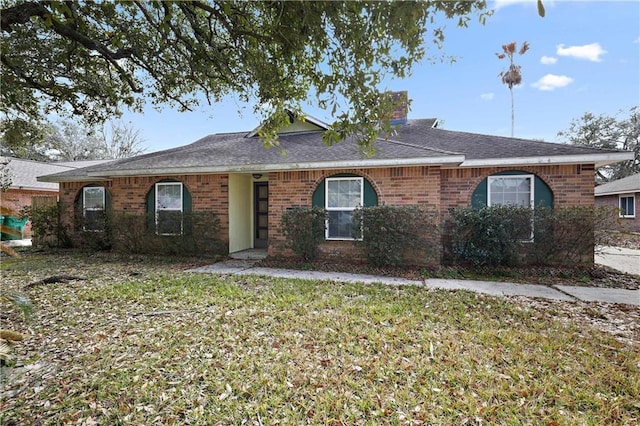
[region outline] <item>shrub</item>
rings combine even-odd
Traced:
[[[611,237],[607,230],[611,228],[611,224],[614,220],[609,207],[579,206],[561,208],[539,208],[535,210],[534,221],[535,239],[530,251],[531,263],[535,263],[540,265],[567,264],[575,265],[585,263],[591,263],[593,259],[594,247],[606,245]]]
[[[450,219],[446,225],[447,235],[445,242],[445,252],[448,260],[465,264],[470,264],[475,267],[486,266],[510,266],[518,263],[518,248],[524,240],[530,240],[532,213],[531,209],[512,206],[492,206],[479,209],[467,208],[461,208],[453,209],[450,213]]]
[[[594,246],[604,245],[609,237],[606,229],[610,229],[611,213],[608,208],[595,208],[591,206],[577,206],[562,208],[553,208],[539,207],[534,210],[512,206],[494,206],[480,209],[460,208],[453,210],[446,226],[445,250],[447,262],[469,264],[475,267],[494,266],[512,266],[523,264],[544,266],[555,265],[575,266],[593,262]]]
[[[156,235],[153,218],[145,214],[140,215],[121,212],[115,212],[109,216],[109,228],[114,251],[132,254],[159,254],[180,255],[223,254],[226,248],[220,238],[220,220],[214,212],[194,212],[184,213],[182,217],[183,229],[182,235]]]
[[[306,261],[311,261],[317,259],[319,254],[319,245],[324,239],[326,226],[327,214],[324,209],[316,207],[311,208],[295,207],[287,210],[283,213],[280,226],[286,240],[286,246],[302,257]]]
[[[364,251],[369,263],[375,266],[403,266],[409,264],[420,264],[431,263],[439,257],[438,245],[439,228],[436,214],[417,206],[383,206],[359,208],[354,213],[354,222],[361,225],[353,228],[361,231],[361,235],[355,235],[355,243],[357,247]]]
[[[22,217],[28,217],[31,222],[32,239],[34,246],[61,247],[71,247],[72,244],[68,229],[60,222],[60,204],[57,203],[34,206],[24,208],[21,212]]]
[[[111,250],[113,243],[110,226],[111,226],[112,213],[109,211],[102,212],[98,217],[93,217],[89,221],[82,215],[82,211],[75,211],[75,232],[73,238],[74,245],[94,251],[106,251]]]

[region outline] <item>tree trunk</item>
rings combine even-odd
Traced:
[[[514,116],[514,97],[513,90],[514,89],[510,88],[511,100],[511,137],[514,137],[514,121],[515,123]]]

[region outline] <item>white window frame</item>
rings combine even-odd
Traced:
[[[88,187],[83,187],[82,200],[83,218],[87,219],[86,218],[86,211],[100,211],[104,212],[106,209],[106,191],[104,187],[100,186],[86,186]],[[86,207],[86,196],[87,190],[94,190],[96,189],[100,189],[102,193],[102,208],[90,208]],[[105,229],[87,229],[86,224],[87,223],[83,223],[83,231],[90,232],[103,232]]]
[[[352,177],[331,177],[325,179],[325,208],[327,212],[334,211],[349,211],[354,212],[357,208],[361,208],[364,203],[364,177],[350,176]],[[360,201],[358,206],[352,207],[329,207],[329,182],[333,181],[360,181]],[[325,223],[325,240],[348,241],[360,240],[362,238],[355,239],[352,237],[330,237],[329,234],[329,219],[327,219]]]
[[[180,226],[180,233],[158,233],[158,228],[159,216],[158,211],[178,211],[182,213],[184,209],[184,205],[183,182],[160,182],[155,184],[154,190],[155,192],[155,202],[154,211],[155,215],[156,235],[182,235],[184,231],[183,226],[183,222],[181,218]],[[180,190],[180,209],[172,208],[165,208],[159,209],[158,200],[158,188],[162,186],[179,186]]]
[[[634,193],[629,195],[619,195],[619,217],[622,218],[635,218],[636,216],[636,211],[637,207]],[[627,214],[626,209],[622,209],[622,199],[625,198],[631,198],[633,201],[633,214],[631,215]]]
[[[490,208],[493,204],[491,202],[491,185],[492,181],[500,179],[519,178],[526,178],[530,179],[530,193],[529,208],[533,211],[535,207],[535,196],[534,192],[535,184],[535,175],[531,174],[516,174],[512,175],[499,175],[489,176],[487,180],[487,204]],[[533,216],[532,214],[531,223],[531,234],[529,239],[523,239],[522,242],[533,242],[534,238]],[[498,205],[506,205],[504,204],[495,204]],[[516,206],[519,207],[525,207],[523,206]]]
[[[517,175],[496,175],[488,177],[487,186],[487,205],[492,207],[491,198],[491,185],[492,181],[500,179],[521,178],[530,178],[530,204],[529,206],[532,210],[534,207],[534,200],[535,198],[534,193],[534,189],[535,175],[531,174],[519,174]]]

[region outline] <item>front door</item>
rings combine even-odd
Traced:
[[[254,230],[255,228],[254,237],[254,248],[268,248],[268,182],[254,182]]]

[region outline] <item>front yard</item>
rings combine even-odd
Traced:
[[[52,275],[65,274],[86,278],[65,283],[39,284],[24,291],[36,306],[33,318],[25,323],[14,309],[3,304],[2,327],[24,332],[26,340],[13,347],[18,364],[12,369],[2,368],[1,425],[46,424],[141,424],[262,425],[287,424],[546,424],[638,424],[640,417],[640,313],[637,307],[490,297],[464,292],[430,291],[420,287],[392,287],[250,277],[224,277],[184,273],[189,264],[162,258],[34,254],[22,258],[1,261],[3,290],[18,289]]]

